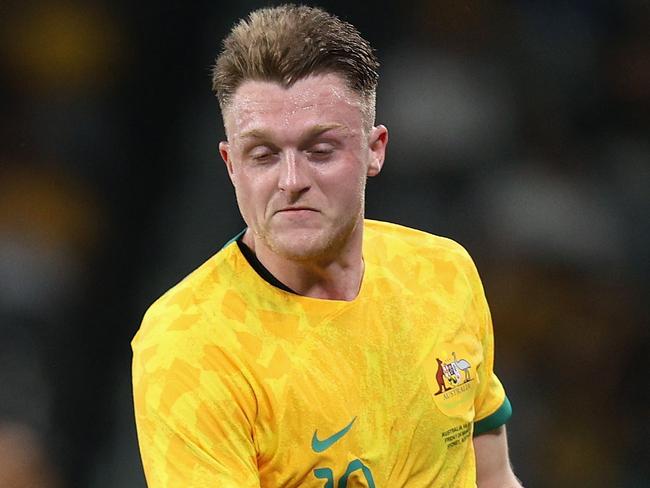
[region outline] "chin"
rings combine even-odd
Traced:
[[[293,261],[315,261],[332,259],[338,256],[347,245],[357,225],[356,221],[350,219],[343,224],[335,225],[328,224],[311,227],[293,228],[284,227],[266,228],[264,232],[255,233],[261,239],[267,248],[277,255]]]
[[[278,255],[290,260],[299,261],[313,261],[329,257],[337,254],[340,250],[342,243],[346,240],[342,233],[328,232],[322,229],[316,230],[312,229],[295,232],[282,233],[278,235],[268,235],[266,241],[269,248]]]
[[[290,237],[283,239],[275,239],[269,242],[269,246],[273,252],[285,258],[297,261],[307,261],[321,258],[332,253],[330,242],[325,242],[321,239],[315,238],[313,236],[295,237]]]

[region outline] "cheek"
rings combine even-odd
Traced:
[[[248,213],[257,211],[254,209],[266,208],[270,195],[268,182],[265,181],[265,178],[258,175],[252,175],[245,171],[240,171],[234,179],[235,190],[241,211],[248,209]]]
[[[365,175],[355,171],[356,172],[348,172],[343,176],[339,175],[334,178],[328,178],[326,183],[330,193],[337,203],[345,206],[349,206],[363,199],[363,194],[365,190],[365,183],[366,179]]]

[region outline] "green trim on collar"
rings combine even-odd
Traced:
[[[247,228],[244,228],[244,229],[228,241],[222,246],[222,249],[226,248],[229,245],[234,242],[238,241],[243,235],[246,232]]]
[[[474,423],[474,431],[473,435],[476,436],[495,429],[503,425],[508,421],[512,414],[512,407],[509,400],[506,396],[501,406],[493,413],[487,417],[479,421]]]
[[[259,276],[273,286],[287,292],[295,294],[295,292],[281,282],[271,274],[257,258],[251,249],[243,243],[242,238],[248,228],[244,228],[243,230],[223,245],[222,250],[233,243],[237,244],[241,253],[249,264]]]

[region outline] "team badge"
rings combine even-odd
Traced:
[[[453,361],[447,362],[443,362],[440,358],[436,358],[437,364],[437,368],[435,377],[439,387],[435,395],[441,394],[458,387],[465,383],[471,381],[471,365],[467,360],[462,358],[458,360],[455,352],[452,352]]]
[[[473,407],[478,378],[476,367],[480,359],[471,354],[469,350],[461,345],[447,344],[441,344],[436,347],[434,353],[427,359],[426,370],[426,377],[434,400],[438,408],[446,415],[463,418],[470,420],[473,413]]]

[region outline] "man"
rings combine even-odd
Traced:
[[[147,313],[134,342],[134,394],[139,440],[149,487],[473,487],[520,487],[509,466],[504,424],[512,411],[503,389],[492,370],[493,344],[490,316],[478,275],[466,251],[450,240],[391,224],[364,220],[365,179],[381,172],[388,138],[386,127],[374,124],[377,61],[369,45],[352,26],[316,8],[285,6],[255,11],[233,28],[215,65],[213,83],[222,109],[227,140],[219,145],[247,229],[155,303]]]

